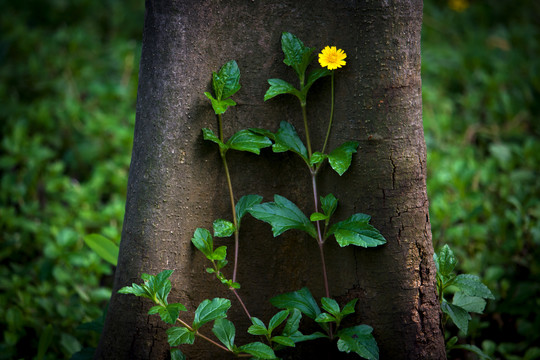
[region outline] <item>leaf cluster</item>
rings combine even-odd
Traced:
[[[134,283],[130,286],[126,286],[117,291],[122,294],[132,294],[139,297],[144,297],[153,301],[156,305],[149,310],[148,314],[159,314],[162,320],[163,321],[169,324],[174,324],[179,315],[179,311],[187,311],[186,307],[180,303],[169,304],[167,298],[171,290],[171,283],[169,279],[170,276],[173,272],[173,270],[165,270],[156,275],[151,275],[144,273],[140,276],[145,282],[141,285]]]
[[[240,77],[240,70],[235,60],[231,60],[222,66],[218,72],[213,72],[212,82],[215,98],[211,93],[207,92],[204,93],[211,102],[213,108],[216,115],[221,115],[231,106],[235,106],[236,102],[230,98],[233,95],[242,87],[239,83]]]
[[[248,129],[254,133],[265,137],[273,142],[272,148],[273,152],[278,153],[290,151],[299,156],[309,168],[316,167],[317,171],[327,159],[332,169],[341,176],[349,169],[352,161],[352,155],[357,152],[359,143],[355,141],[349,141],[344,143],[333,150],[328,154],[324,154],[320,152],[314,152],[310,157],[304,144],[293,125],[285,121],[282,121],[278,130],[274,133],[266,129],[254,128]]]
[[[215,274],[218,279],[230,288],[238,289],[241,285],[226,278],[220,270],[227,265],[228,261],[226,260],[227,252],[227,246],[220,246],[214,249],[213,237],[208,229],[198,228],[195,231],[191,241],[194,246],[205,255],[207,259],[211,261],[213,267],[205,269],[207,272]],[[234,225],[226,220],[219,219],[214,222],[214,230],[218,235],[223,235],[229,232],[232,225],[232,230],[234,233]]]
[[[481,280],[478,276],[469,274],[462,274],[456,275],[455,268],[457,264],[457,260],[453,252],[448,245],[445,245],[438,254],[434,254],[434,259],[437,271],[437,288],[442,309],[446,319],[450,319],[463,333],[467,334],[469,321],[472,319],[470,313],[483,313],[486,303],[486,299],[494,299],[493,295],[487,286],[483,284]],[[463,347],[463,345],[455,345],[458,339],[456,336],[448,340],[447,345],[448,350],[455,348],[461,348],[481,353],[480,349],[474,346],[470,345]],[[452,302],[448,302],[445,296],[452,291],[453,294]]]
[[[352,245],[364,247],[374,247],[382,245],[386,243],[385,239],[379,231],[369,223],[371,216],[359,213],[351,215],[348,219],[336,223],[328,227],[331,218],[337,206],[338,200],[331,194],[324,197],[320,197],[323,213],[315,212],[309,218],[299,209],[297,205],[284,197],[279,195],[274,195],[274,201],[260,204],[252,206],[248,211],[252,216],[271,225],[273,233],[275,237],[290,229],[294,229],[306,232],[310,236],[317,240],[318,238],[317,232],[314,222],[324,220],[325,222],[325,233],[323,237],[324,242],[329,236],[333,235],[338,243],[341,247]]]
[[[179,322],[184,326],[174,326],[167,329],[168,342],[171,347],[176,347],[183,344],[193,344],[197,336],[202,336],[199,332],[200,328],[209,323],[214,322],[212,331],[218,340],[230,351],[235,354],[248,354],[260,359],[276,359],[275,353],[270,346],[260,342],[254,342],[239,346],[234,345],[236,330],[233,323],[226,319],[228,310],[231,306],[230,300],[222,298],[206,299],[200,303],[194,313],[193,322],[189,324],[179,319],[179,311],[187,311],[185,306],[180,303],[168,304],[167,298],[171,290],[171,284],[169,278],[174,270],[165,270],[156,275],[142,274],[143,284],[139,285],[134,283],[119,290],[123,294],[132,294],[139,297],[144,297],[153,301],[156,305],[149,310],[148,314],[159,314],[162,320],[170,325]],[[171,355],[172,359],[185,359],[180,349],[171,349]],[[275,326],[279,325],[275,319]]]
[[[270,86],[264,96],[265,101],[270,99],[278,95],[289,94],[296,96],[302,104],[306,104],[307,94],[312,85],[319,79],[332,73],[326,69],[317,69],[312,71],[308,74],[306,82],[306,72],[307,68],[311,63],[315,57],[314,53],[315,49],[305,46],[301,40],[291,33],[284,32],[281,38],[282,50],[284,54],[284,63],[294,69],[299,79],[300,86],[298,89],[283,79],[269,79],[268,82]]]
[[[227,254],[227,246],[220,246],[214,249],[214,242],[210,231],[202,228],[197,228],[191,240],[194,246],[204,254],[207,259],[211,261],[213,267],[205,269],[209,273],[213,273],[224,284],[233,289],[240,289],[240,284],[229,279],[224,276],[221,270],[228,262],[226,258]],[[216,219],[213,223],[213,231],[215,237],[230,237],[239,229],[243,218],[252,207],[262,202],[262,197],[258,195],[250,194],[241,197],[235,205],[235,214],[237,223],[236,227],[233,222],[223,219]]]
[[[372,328],[367,325],[360,325],[348,328],[340,329],[341,322],[346,316],[354,313],[357,299],[353,299],[342,308],[338,304],[334,299],[323,297],[321,301],[323,312],[307,287],[302,289],[288,293],[282,294],[272,298],[270,302],[275,306],[282,309],[286,309],[299,317],[300,312],[318,323],[324,332],[318,332],[308,335],[304,335],[298,331],[298,327],[285,327],[284,332],[292,341],[296,342],[330,337],[329,323],[335,323],[337,332],[336,337],[338,338],[337,345],[339,350],[346,353],[353,352],[367,359],[374,360],[379,358],[379,352],[378,347],[372,333]],[[259,324],[258,328],[263,336],[263,329]],[[277,317],[281,313],[278,313],[273,319]]]
[[[236,133],[226,142],[221,141],[212,130],[206,128],[202,128],[204,140],[212,141],[218,145],[222,154],[226,153],[230,149],[250,152],[259,155],[260,153],[260,149],[271,146],[272,142],[267,138],[252,132],[246,129],[241,130]]]
[[[269,345],[259,342],[254,342],[239,346],[235,345],[236,328],[232,322],[226,319],[228,310],[231,305],[230,300],[221,298],[207,299],[201,302],[195,311],[192,323],[188,324],[179,318],[180,311],[188,311],[182,303],[168,303],[167,299],[171,289],[170,276],[174,270],[165,270],[156,275],[142,274],[143,284],[133,284],[120,289],[119,293],[148,298],[157,304],[148,310],[148,314],[159,314],[163,322],[174,325],[178,321],[184,326],[173,326],[167,330],[168,342],[172,348],[184,344],[193,344],[202,326],[214,321],[212,331],[218,340],[233,354],[249,354],[258,359],[277,359],[274,351],[287,347],[293,347],[299,342],[330,337],[328,323],[335,323],[337,332],[337,345],[339,350],[347,353],[353,352],[367,359],[378,359],[378,348],[372,334],[372,328],[366,325],[362,325],[340,329],[341,322],[346,316],[355,312],[356,299],[348,302],[342,309],[334,299],[323,297],[321,301],[323,312],[309,290],[306,288],[276,296],[269,301],[281,310],[272,317],[267,325],[255,316],[251,318],[252,323],[247,332],[251,334],[264,337]],[[298,330],[303,314],[317,322],[323,331],[305,335]],[[176,360],[185,358],[180,349],[171,349],[171,357]],[[274,333],[280,328],[278,336]]]

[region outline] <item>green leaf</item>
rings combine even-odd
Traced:
[[[448,245],[444,245],[440,251],[438,255],[434,253],[434,258],[436,266],[437,272],[446,277],[450,275],[453,271],[457,263],[457,260],[453,252]]]
[[[212,255],[207,259],[212,260],[219,260],[217,261],[225,260],[226,256],[227,252],[226,254],[227,247],[225,246],[221,246],[219,247],[213,251]]]
[[[54,333],[55,332],[53,328],[52,324],[48,324],[44,329],[40,337],[39,338],[38,346],[38,350],[36,358],[38,360],[42,360],[44,357],[52,341]]]
[[[340,313],[340,308],[337,302],[333,299],[325,297],[324,296],[321,300],[321,302],[322,308],[328,312],[336,317],[338,317]]]
[[[258,325],[252,325],[248,328],[247,332],[250,334],[255,335],[259,335],[264,336],[268,335],[268,330]]]
[[[166,330],[168,337],[168,342],[170,346],[177,346],[183,344],[193,344],[195,340],[195,332],[191,331],[185,327],[172,327]]]
[[[238,200],[238,201],[235,208],[237,219],[238,224],[240,224],[241,220],[248,210],[252,208],[253,206],[261,203],[263,199],[263,197],[259,195],[246,195],[242,197]]]
[[[460,345],[456,345],[451,348],[454,349],[461,349],[469,351],[479,356],[480,360],[481,359],[491,360],[492,358],[488,355],[484,353],[481,349],[474,345],[466,344],[462,344]]]
[[[275,153],[279,153],[289,151],[289,148],[281,144],[274,143],[274,145],[272,147],[272,151]]]
[[[186,358],[185,356],[180,349],[176,348],[172,349],[171,350],[171,360],[186,360]]]
[[[242,352],[250,354],[260,359],[275,359],[276,356],[273,350],[267,345],[260,342],[252,342],[254,343],[249,343],[238,348]]]
[[[263,321],[256,317],[251,317],[250,320],[251,320],[253,325],[261,326],[262,327],[266,329],[266,326]]]
[[[350,141],[352,142],[347,142],[335,149],[328,155],[328,159],[331,166],[340,176],[347,171],[351,163],[352,159],[352,154],[357,152],[357,150],[359,143],[355,141]]]
[[[179,311],[187,311],[184,305],[180,303],[175,303],[173,304],[169,304],[165,306],[160,305],[154,306],[148,311],[149,315],[155,314],[159,314],[162,320],[163,321],[169,324],[174,324],[179,315]]]
[[[305,287],[299,290],[287,293],[276,296],[270,299],[271,304],[278,308],[285,309],[297,309],[312,319],[315,319],[321,312],[321,311],[316,301],[307,287]]]
[[[314,82],[323,77],[331,75],[332,71],[329,70],[325,68],[320,68],[315,70],[314,70],[309,73],[306,85],[301,90],[304,99],[308,98],[307,97],[307,94],[310,88],[313,84]]]
[[[264,96],[264,102],[278,95],[285,94],[291,94],[297,96],[301,100],[303,99],[301,94],[299,90],[289,83],[283,80],[279,79],[269,79],[268,82],[270,86],[266,92]]]
[[[96,349],[91,347],[84,347],[78,351],[71,356],[69,360],[93,360],[94,358],[95,353]],[[38,360],[39,358],[36,356],[34,359]],[[79,347],[76,343],[75,346],[77,348]]]
[[[489,299],[495,299],[495,298],[487,286],[483,284],[478,276],[470,274],[459,274],[454,280],[452,284],[460,289],[466,295],[470,296],[474,296]]]
[[[287,318],[289,314],[289,310],[282,310],[276,314],[271,318],[269,322],[268,329],[270,333],[282,323]]]
[[[327,313],[320,313],[315,319],[316,322],[321,323],[333,322],[337,322],[337,318]]]
[[[367,214],[356,213],[346,220],[337,223],[331,226],[327,234],[335,236],[336,240],[341,247],[352,245],[366,247],[374,247],[382,245],[386,243],[386,239],[382,235],[377,229],[368,223],[370,218]]]
[[[272,226],[273,233],[274,237],[278,236],[289,229],[295,229],[305,231],[314,238],[317,236],[315,227],[297,206],[286,198],[279,195],[274,195],[274,202],[271,202],[255,205],[249,210],[248,210],[251,215],[259,220],[266,222]]]
[[[312,54],[315,50],[315,48],[311,48],[304,46],[303,42],[294,35],[288,32],[284,32],[281,39],[282,49],[285,56],[284,63],[292,67],[296,72],[299,78],[303,78],[307,67],[313,59],[313,55]]]
[[[221,100],[229,97],[235,94],[241,87],[239,83],[240,75],[240,71],[237,64],[235,60],[231,60],[222,66],[218,73],[213,72],[213,86],[217,99]]]
[[[167,297],[171,290],[171,283],[169,279],[168,279],[173,272],[173,270],[164,270],[155,276],[150,276],[149,280],[147,281],[147,285],[150,290],[154,293],[156,297],[162,304],[167,305]]]
[[[134,283],[130,286],[123,287],[118,292],[122,294],[131,294],[148,298],[158,304],[167,305],[167,297],[171,289],[171,283],[168,277],[172,274],[173,270],[165,270],[155,276],[143,273],[141,277],[144,281],[144,285],[139,285]]]
[[[226,319],[219,319],[214,322],[214,325],[212,331],[215,335],[229,350],[233,350],[235,335],[235,328],[234,324],[230,321]]]
[[[218,219],[213,222],[214,237],[228,237],[232,235],[234,233],[235,229],[234,225],[232,222],[222,219]]]
[[[469,312],[479,313],[479,314],[483,313],[486,305],[486,301],[480,297],[468,296],[464,294],[464,293],[460,291],[455,294],[452,300],[452,304],[460,307],[464,309]]]
[[[291,308],[293,309],[289,309],[290,313],[290,315],[283,330],[282,335],[288,337],[297,332],[302,315],[300,311],[296,308]]]
[[[267,137],[268,138],[271,140],[275,140],[275,134],[272,132],[266,129],[258,128],[249,128],[249,132],[250,131],[256,134]]]
[[[379,360],[379,350],[376,342],[372,334],[373,329],[369,326],[365,325],[359,325],[357,326],[340,330],[337,334],[339,338],[337,345],[339,350],[343,352],[350,353],[351,351],[369,360]]]
[[[282,345],[291,347],[295,347],[295,342],[290,337],[280,336],[276,336],[271,338],[271,341]]]
[[[217,137],[213,131],[207,128],[203,128],[202,130],[203,134],[203,139],[206,140],[211,141],[215,143],[220,147],[221,151],[227,151],[229,147],[225,144]]]
[[[337,207],[338,203],[338,201],[333,194],[331,194],[331,193],[324,197],[320,196],[321,207],[324,213],[325,214],[330,218],[334,213]]]
[[[269,334],[269,332],[266,326],[263,321],[262,321],[256,317],[251,317],[252,325],[248,329],[248,333],[252,334],[253,335],[263,335],[265,336]]]
[[[194,233],[193,237],[191,240],[195,247],[201,251],[206,257],[210,259],[213,254],[213,240],[210,232],[206,229],[201,228],[197,228]]]
[[[326,159],[327,157],[327,155],[320,152],[314,152],[309,160],[309,164],[312,166],[320,163]]]
[[[217,268],[218,270],[223,268],[223,267],[227,265],[228,261],[225,259],[221,260],[219,260],[216,262]]]
[[[117,293],[124,294],[132,294],[136,296],[145,297],[153,300],[153,296],[152,295],[147,288],[134,283],[133,282],[132,286],[126,286],[117,291],[119,292]]]
[[[530,348],[526,351],[522,360],[534,360],[540,358],[540,347],[532,346],[534,347],[528,347]],[[490,358],[489,358],[490,360],[492,359]]]
[[[215,298],[211,300],[207,299],[200,303],[200,304],[196,310],[195,313],[192,327],[196,330],[201,326],[208,322],[226,317],[226,311],[230,308],[231,304],[230,300],[222,298]]]
[[[310,215],[310,221],[316,221],[327,220],[328,218],[328,216],[320,213],[319,212],[315,212]]]
[[[308,160],[308,154],[306,148],[295,129],[292,125],[285,121],[281,121],[279,130],[275,134],[275,144],[273,148],[274,152],[277,152],[275,148],[276,146],[280,149],[286,149],[295,153],[302,157],[302,158],[307,164]],[[278,151],[281,152],[282,150]]]
[[[229,106],[235,106],[236,102],[231,99],[226,99],[222,100],[216,99],[208,92],[203,93],[210,99],[212,106],[213,109],[216,115],[219,115],[225,113]]]
[[[260,153],[260,149],[271,146],[272,144],[271,140],[267,137],[256,134],[251,131],[247,129],[243,129],[234,134],[226,143],[230,148],[240,151],[245,151],[257,154],[258,156]]]
[[[328,336],[320,332],[316,332],[308,335],[304,335],[299,331],[298,331],[289,337],[296,343],[306,341],[315,340],[321,338],[328,338]]]
[[[79,341],[73,336],[69,334],[62,332],[58,335],[60,335],[60,340],[58,344],[62,349],[68,353],[74,353],[81,349],[81,345]],[[5,346],[4,342],[2,345]],[[1,354],[4,355],[4,353]]]
[[[350,314],[355,313],[355,307],[356,303],[358,300],[358,298],[355,298],[347,303],[343,308],[341,312],[342,317],[346,317],[345,316]]]
[[[248,328],[247,332],[250,334],[255,335],[262,335],[266,336],[268,334],[268,330],[258,325],[252,325]]]
[[[88,247],[89,247],[99,256],[104,260],[117,267],[117,263],[119,252],[119,247],[115,243],[101,235],[97,234],[92,234],[84,236],[84,241]]]
[[[470,314],[464,309],[458,306],[449,303],[444,300],[441,304],[441,308],[443,312],[447,314],[452,320],[457,327],[467,335],[468,329],[468,323],[471,318]]]
[[[446,343],[446,346],[448,350],[452,348],[456,343],[459,339],[457,336],[453,336],[453,337],[449,339]]]

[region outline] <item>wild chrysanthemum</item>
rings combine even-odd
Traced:
[[[334,46],[330,47],[331,46],[326,46],[319,55],[319,62],[322,67],[326,67],[330,70],[334,70],[343,66],[347,64],[344,60],[346,57],[346,53],[342,49],[338,49]]]

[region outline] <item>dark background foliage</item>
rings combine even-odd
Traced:
[[[476,344],[495,358],[510,359],[540,359],[540,316],[538,309],[540,302],[540,196],[540,64],[538,57],[540,50],[539,2],[521,0],[517,1],[442,1],[425,3],[422,59],[424,111],[424,120],[428,150],[428,187],[434,244],[437,249],[448,243],[460,258],[459,271],[480,275],[496,296],[497,301],[490,301],[484,315],[475,317],[470,327],[468,342]],[[456,5],[463,5],[462,11],[456,11]]]
[[[53,333],[45,359],[68,358],[82,347],[95,345],[97,333],[77,328],[82,324],[100,317],[110,295],[112,268],[84,245],[83,235],[99,232],[118,243],[123,218],[127,178],[133,133],[138,64],[144,4],[139,2],[77,0],[33,1],[1,1],[0,42],[0,132],[2,136],[0,146],[0,330],[0,359],[30,359],[36,356],[39,340],[46,346],[48,335]],[[50,323],[53,331],[45,331]]]
[[[88,323],[101,317],[110,294],[112,268],[84,244],[83,236],[97,232],[116,242],[120,240],[134,122],[138,64],[144,11],[143,2],[72,0],[0,1],[0,98],[0,174],[0,359],[35,358],[40,346],[47,349],[44,359],[68,359],[83,348],[96,346],[99,322]],[[496,359],[540,359],[540,266],[537,260],[540,255],[540,95],[540,44],[539,3],[531,0],[503,1],[425,0],[422,56],[425,131],[428,148],[428,187],[435,249],[449,243],[460,260],[458,271],[480,275],[496,296],[483,315],[473,317],[468,338],[461,334],[462,342],[475,344]],[[469,355],[453,350],[449,357],[462,359]],[[446,331],[450,336],[458,333],[451,324]]]

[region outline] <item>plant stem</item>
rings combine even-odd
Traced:
[[[223,131],[222,120],[222,114],[218,114],[218,123],[219,133],[219,137],[222,142],[224,141]]]
[[[213,340],[206,336],[195,330],[188,324],[179,318],[177,318],[178,323],[179,322],[189,330],[193,332],[194,331],[196,336],[198,336],[209,342],[218,347],[228,352],[232,352],[232,351]]]
[[[325,289],[326,297],[330,297],[328,281],[326,267],[323,247],[324,245],[324,241],[321,230],[320,225],[320,221],[316,221],[318,240],[318,244],[319,246],[322,265],[322,269]],[[312,185],[313,189],[314,201],[315,212],[318,212],[318,195],[316,179],[316,174],[312,174]]]
[[[244,311],[248,317],[250,320],[251,318],[251,316],[247,308],[236,290],[237,289],[231,288],[231,290],[237,298],[241,305]]]
[[[326,297],[330,298],[329,285],[327,274],[325,258],[324,251],[324,241],[323,236],[321,232],[320,225],[320,221],[316,221],[318,240],[319,249],[321,260],[322,271]],[[318,195],[316,177],[317,173],[312,169],[312,185],[314,198],[314,202],[315,212],[318,212]],[[333,339],[333,328],[331,322],[328,325],[330,339]]]
[[[233,268],[233,274],[232,278],[233,282],[236,282],[237,266],[239,254],[239,232],[237,218],[236,214],[235,203],[232,185],[231,179],[227,163],[225,154],[222,152],[222,158],[228,185],[229,194],[234,227],[235,227],[234,235],[235,239],[235,248]]]
[[[325,139],[325,141],[321,152],[324,154],[328,141],[331,130],[333,120],[335,96],[334,87],[334,71],[332,71],[331,76],[331,104],[330,117],[327,132]]]
[[[308,124],[307,120],[307,116],[306,105],[305,101],[302,101],[301,104],[303,118],[305,130],[306,140],[309,158],[311,158],[312,154],[311,144],[310,140]]]
[[[220,153],[222,160],[227,180],[232,214],[234,227],[235,247],[232,281],[236,283],[237,267],[239,255],[239,229],[237,216],[236,212],[234,196],[231,178],[226,158],[226,153],[220,149]],[[235,288],[230,288],[240,303],[244,311],[250,320],[251,316],[245,304],[239,295]],[[219,126],[219,130],[220,140],[224,142],[222,122],[221,114],[218,115]]]
[[[235,234],[235,252],[233,266],[233,274],[232,278],[233,282],[236,282],[237,266],[239,254],[239,232],[235,206],[235,202],[231,179],[226,158],[226,152],[220,149],[220,153],[222,160],[225,172],[228,185],[229,195],[230,199],[233,222],[235,229],[234,236]],[[220,141],[224,142],[222,121],[222,117],[220,113],[218,116],[219,127],[219,131]]]
[[[213,340],[202,334],[197,331],[195,334],[200,337],[224,350],[228,352],[232,352],[232,351],[218,343]]]

